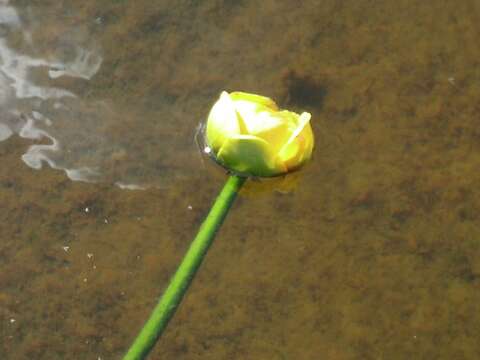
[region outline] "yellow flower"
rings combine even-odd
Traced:
[[[207,150],[213,153],[219,163],[237,173],[263,177],[280,175],[297,169],[311,158],[314,142],[313,133],[310,124],[311,114],[306,112],[299,114],[285,110],[280,110],[272,99],[258,95],[241,92],[233,92],[229,94],[224,91],[212,108],[207,119],[206,140],[208,146]]]

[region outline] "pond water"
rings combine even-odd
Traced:
[[[124,354],[161,294],[226,178],[224,172],[199,154],[194,134],[222,90],[254,92],[274,98],[282,108],[311,112],[316,145],[313,161],[297,175],[277,181],[247,183],[219,234],[184,301],[150,357],[156,359],[480,359],[480,231],[479,226],[480,104],[480,3],[400,0],[396,2],[340,1],[244,1],[0,0],[0,308],[0,359],[118,359]]]

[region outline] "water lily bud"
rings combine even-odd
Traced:
[[[314,138],[310,123],[311,114],[306,112],[299,115],[293,112],[279,109],[274,101],[269,98],[258,95],[241,92],[228,93],[224,91],[212,108],[207,119],[206,136],[207,148],[221,165],[237,173],[241,174],[265,177],[280,175],[297,169],[311,158],[314,142]]]

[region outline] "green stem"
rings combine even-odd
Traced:
[[[214,239],[216,233],[224,220],[238,193],[246,178],[232,175],[228,179],[221,192],[218,196],[209,213],[201,226],[197,235],[191,244],[179,267],[170,282],[162,297],[160,299],[143,328],[128,351],[123,360],[137,360],[144,359],[154,346],[166,327],[169,321],[174,314],[184,295],[195,275],[201,263]]]

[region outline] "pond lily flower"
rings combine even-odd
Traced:
[[[236,92],[228,93],[224,91],[209,113],[206,128],[206,134],[207,152],[210,152],[221,165],[238,174],[249,175],[259,177],[269,177],[285,174],[299,168],[311,158],[314,145],[314,138],[310,123],[311,114],[307,112],[299,114],[286,110],[279,109],[276,103],[270,98],[254,94],[242,92]]]

